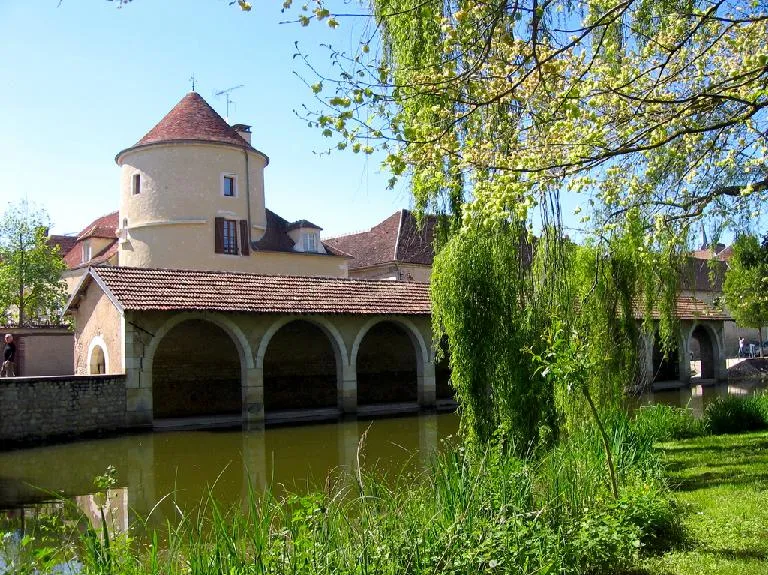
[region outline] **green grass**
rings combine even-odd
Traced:
[[[686,542],[678,548],[659,556],[645,559],[643,572],[649,575],[768,575],[768,432],[737,435],[712,436],[660,444],[664,457],[671,486],[674,490],[676,499],[685,511],[683,522],[686,533]]]

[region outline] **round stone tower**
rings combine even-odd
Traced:
[[[231,127],[198,93],[192,92],[184,97],[158,124],[133,146],[118,153],[115,160],[121,168],[119,216],[119,266],[247,271],[252,241],[259,240],[266,228],[263,172],[269,161],[268,157],[250,145],[250,127],[240,124]]]

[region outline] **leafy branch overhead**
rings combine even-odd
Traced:
[[[381,148],[394,177],[409,175],[419,207],[464,206],[469,216],[496,218],[500,213],[513,213],[522,218],[552,190],[583,193],[592,210],[581,213],[581,225],[613,226],[631,207],[640,207],[658,225],[679,225],[682,230],[691,219],[709,216],[739,220],[754,215],[768,192],[768,117],[768,2],[674,0],[493,0],[489,1],[372,0],[370,21],[354,54],[330,48],[332,73],[325,74],[303,53],[317,79],[309,82],[319,100],[317,109],[306,108],[302,114],[336,142],[335,147],[370,153]],[[321,2],[311,2],[300,10],[304,25],[313,20],[345,21]]]

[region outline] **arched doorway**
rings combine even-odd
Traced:
[[[692,376],[704,379],[715,379],[715,357],[716,357],[714,340],[709,331],[702,325],[697,325],[691,333],[689,348],[691,353],[692,371]]]
[[[190,319],[182,322],[171,329],[159,343],[152,364],[152,385],[154,418],[187,417],[205,415],[239,414],[242,410],[242,371],[238,350],[232,338],[220,327],[208,321],[197,319]]]
[[[665,355],[659,344],[659,335],[657,331],[654,338],[653,349],[653,358],[652,362],[653,366],[653,382],[674,381],[680,381],[679,349],[669,350]]]
[[[356,357],[357,379],[357,393],[358,405],[409,402],[416,402],[418,382],[417,373],[417,355],[411,338],[404,328],[394,322],[384,321],[372,326],[363,337],[358,348]]]
[[[103,348],[99,345],[95,345],[92,350],[89,362],[89,374],[106,374],[106,360]]]
[[[313,323],[302,320],[295,320],[281,327],[269,340],[263,360],[264,404],[265,411],[272,411],[298,409],[311,409],[336,407],[338,400],[337,382],[338,378],[337,357],[330,339],[322,329]]]

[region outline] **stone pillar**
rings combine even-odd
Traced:
[[[428,361],[423,364],[422,369],[418,372],[417,391],[418,403],[423,408],[433,408],[436,404],[436,391],[435,368],[434,363]]]
[[[152,376],[151,365],[145,365],[144,354],[145,347],[140,335],[136,331],[132,323],[125,321],[124,336],[124,357],[126,381],[126,425],[130,427],[147,427],[152,425],[153,419],[152,386]]]
[[[693,327],[689,321],[680,321],[680,341],[678,357],[679,365],[679,381],[684,385],[689,385],[691,380],[690,340]]]
[[[246,381],[243,391],[243,423],[246,428],[254,428],[263,427],[265,418],[264,407],[263,367],[258,367],[247,370]]]
[[[349,415],[354,415],[357,411],[357,376],[355,364],[348,366],[343,366],[341,373],[341,380],[338,386],[338,407],[342,414]]]
[[[727,363],[726,361],[727,355],[725,345],[725,327],[724,322],[721,321],[716,324],[715,337],[713,344],[715,347],[714,357],[715,365],[715,379],[718,381],[728,381]]]

